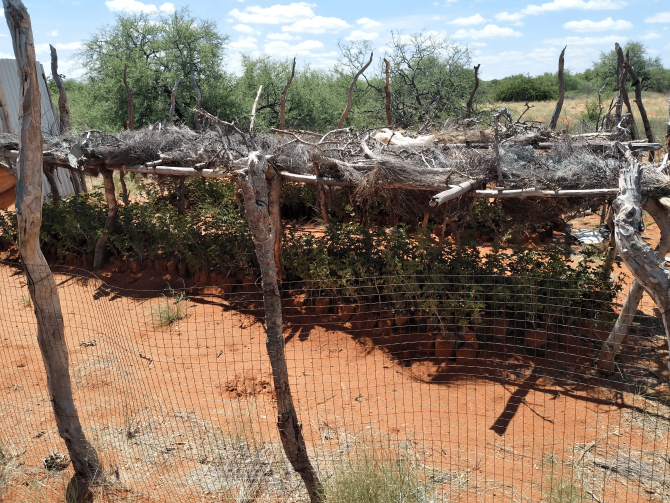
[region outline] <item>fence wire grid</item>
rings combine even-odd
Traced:
[[[432,284],[410,278],[358,279],[343,287],[284,283],[282,289],[286,351],[292,394],[311,461],[317,470],[328,502],[369,501],[420,502],[520,501],[538,502],[609,501],[670,501],[668,350],[662,322],[646,294],[609,376],[598,372],[595,363],[600,347],[609,334],[620,305],[575,283],[546,281],[528,277],[456,276]],[[105,468],[98,501],[186,502],[197,501],[309,501],[303,483],[284,456],[277,428],[272,373],[266,350],[260,282],[184,290],[123,290],[82,272],[55,273],[63,313],[74,399],[88,440],[96,448]],[[72,475],[51,407],[33,310],[23,272],[15,266],[0,263],[0,355],[0,499],[7,501],[57,501],[48,488]]]

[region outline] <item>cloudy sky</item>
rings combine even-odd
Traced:
[[[330,67],[338,57],[337,41],[372,40],[377,55],[382,55],[392,31],[409,34],[422,30],[443,34],[455,42],[472,47],[475,52],[473,64],[481,63],[481,74],[485,80],[522,72],[534,75],[555,70],[560,49],[567,44],[566,66],[576,72],[587,68],[600,52],[631,39],[644,41],[652,55],[660,55],[666,67],[670,67],[670,0],[555,0],[533,3],[516,0],[383,0],[331,0],[318,3],[272,0],[199,0],[146,3],[138,0],[24,0],[32,19],[39,60],[48,61],[48,43],[54,44],[59,50],[62,73],[73,77],[81,74],[75,62],[68,59],[85,39],[101,25],[113,22],[116,14],[123,12],[169,12],[188,4],[196,16],[217,20],[221,32],[230,35],[227,66],[239,69],[239,54],[266,54],[281,58],[298,57],[298,61],[317,67]],[[0,31],[0,57],[13,57],[11,40],[4,22]]]

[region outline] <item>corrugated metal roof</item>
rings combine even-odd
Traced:
[[[17,70],[16,59],[0,59],[0,85],[7,103],[8,115],[11,122],[13,132],[17,132],[19,127],[18,116],[20,97],[20,82]],[[59,124],[50,96],[42,63],[36,62],[41,98],[41,123],[44,134],[53,135],[58,134]],[[55,170],[55,179],[60,195],[64,196],[75,192],[71,181],[69,170],[59,167]],[[8,132],[4,111],[0,105],[0,126],[3,132]],[[42,178],[45,196],[50,195],[50,187],[44,174]]]

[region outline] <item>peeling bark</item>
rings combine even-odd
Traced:
[[[274,255],[277,278],[280,285],[283,278],[282,248],[283,228],[281,217],[281,212],[280,208],[282,191],[282,186],[281,175],[271,168],[266,171],[266,179],[270,182],[268,206],[274,240]]]
[[[62,311],[56,283],[40,248],[39,238],[42,219],[43,189],[42,184],[43,138],[41,128],[41,111],[34,43],[30,20],[27,10],[20,0],[3,0],[4,12],[12,39],[18,67],[21,100],[19,104],[19,154],[17,165],[16,203],[19,237],[19,252],[24,266],[29,291],[34,307],[38,329],[37,337],[47,376],[47,386],[59,433],[65,442],[75,473],[69,488],[76,487],[76,497],[80,502],[92,497],[87,485],[101,474],[102,468],[94,448],[86,440],[73,399],[69,368],[69,362]],[[69,489],[65,497],[69,502],[75,494]]]
[[[275,236],[279,229],[273,228],[269,211],[269,203],[266,173],[270,169],[265,158],[258,152],[251,152],[248,159],[248,167],[238,172],[238,182],[244,196],[244,208],[251,231],[261,271],[266,319],[266,345],[273,373],[273,379],[277,400],[277,425],[284,450],[289,461],[294,469],[301,475],[312,502],[322,502],[320,482],[308,456],[302,432],[302,425],[298,419],[290,389],[283,334],[281,299],[279,291],[274,252]]]
[[[94,269],[101,269],[104,265],[107,241],[109,236],[115,228],[118,210],[118,206],[116,200],[113,176],[113,171],[107,169],[103,167],[101,174],[103,178],[106,199],[108,204],[108,214],[106,222],[101,235],[96,243],[94,254]]]

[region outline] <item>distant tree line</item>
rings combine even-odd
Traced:
[[[249,115],[259,85],[263,86],[256,123],[259,128],[278,127],[281,94],[291,74],[292,61],[263,56],[242,56],[240,72],[236,74],[226,69],[225,52],[228,37],[220,33],[214,21],[195,17],[186,6],[169,15],[122,14],[89,38],[76,56],[86,72],[82,79],[65,79],[74,127],[78,130],[93,128],[111,131],[121,131],[127,118],[127,91],[122,79],[127,66],[127,82],[134,92],[135,128],[166,120],[175,79],[179,79],[176,96],[175,120],[193,127],[196,96],[191,81],[193,73],[202,94],[202,108],[227,119]],[[357,126],[383,126],[387,124],[385,105],[387,60],[392,124],[404,128],[428,122],[436,123],[465,114],[465,106],[475,81],[471,49],[436,35],[421,32],[410,36],[394,32],[386,54],[377,56],[355,85],[351,110],[344,124]],[[326,70],[299,65],[286,98],[286,127],[323,131],[334,128],[342,114],[353,77],[371,57],[372,43],[365,42],[339,43],[340,57],[334,68]],[[491,101],[538,101],[556,99],[558,91],[556,74],[546,73],[539,76],[517,75],[482,83],[475,101],[475,115],[486,111]],[[575,74],[566,71],[566,91],[593,94],[604,85],[610,93],[615,87],[616,54],[612,51],[602,54],[589,70]],[[643,43],[631,42],[623,50],[630,50],[630,61],[648,90],[663,92],[670,90],[670,70],[663,68],[660,58],[650,57]]]

